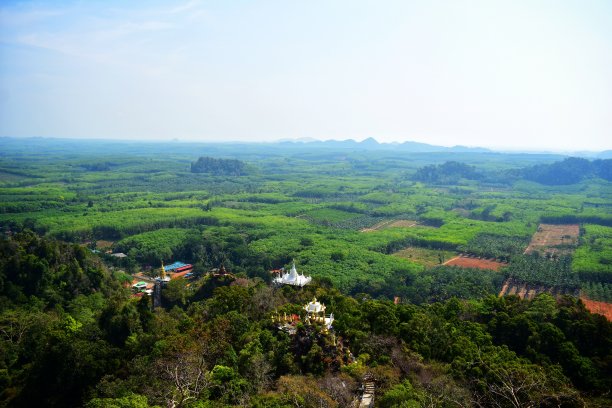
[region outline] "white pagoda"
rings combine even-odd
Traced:
[[[312,281],[312,277],[306,276],[298,273],[295,266],[295,262],[294,261],[292,267],[289,272],[275,278],[273,282],[277,284],[297,286],[302,287],[306,285]]]
[[[312,323],[316,322],[317,323],[323,324],[326,331],[331,329],[334,318],[333,314],[327,315],[325,314],[326,306],[318,301],[316,297],[310,302],[304,306],[304,310],[307,312],[307,322]]]

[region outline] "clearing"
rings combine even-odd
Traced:
[[[114,244],[114,242],[105,240],[97,240],[96,243],[96,247],[99,249],[110,249]]]
[[[419,225],[418,221],[410,220],[386,220],[378,223],[370,227],[361,229],[360,232],[370,232],[390,228],[395,228],[399,227],[410,228]]]
[[[579,293],[577,290],[554,287],[550,287],[542,285],[527,284],[521,282],[517,282],[510,278],[503,283],[499,296],[517,295],[522,299],[526,299],[530,300],[540,293],[547,293],[556,297],[561,296],[566,294],[575,296]]]
[[[580,230],[578,224],[561,225],[547,224],[540,224],[536,232],[533,236],[529,245],[525,250],[524,254],[530,254],[534,252],[538,252],[543,255],[562,255],[571,254],[574,248],[577,244]]]
[[[442,264],[447,259],[455,257],[456,252],[449,251],[428,249],[416,247],[407,247],[393,254],[394,255],[428,267],[436,266]]]
[[[466,268],[471,268],[486,269],[498,271],[503,267],[508,265],[506,263],[499,262],[494,260],[477,258],[464,256],[457,256],[444,263],[444,265],[449,266],[454,266]]]

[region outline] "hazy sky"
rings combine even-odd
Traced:
[[[311,0],[245,1],[18,1],[3,0],[0,4],[0,135],[100,138],[210,140],[273,140],[283,138],[358,139],[373,137],[380,141],[418,141],[432,144],[567,150],[612,148],[612,0],[408,1]]]

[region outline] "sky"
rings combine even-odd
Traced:
[[[447,146],[458,145],[558,151],[612,149],[612,0],[417,1],[356,0],[198,1],[4,1],[0,2],[0,136],[213,141],[268,141],[297,138],[362,140],[371,136],[380,142],[415,141]]]

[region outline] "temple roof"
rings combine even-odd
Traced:
[[[333,314],[327,315],[325,314],[326,306],[320,302],[315,298],[302,308],[307,311],[308,315],[308,321],[317,322],[323,324],[326,330],[330,330],[332,328],[332,324],[334,320]]]
[[[325,311],[326,307],[325,305],[321,303],[315,298],[305,306],[304,305],[304,310],[305,310],[309,313],[322,313]]]

